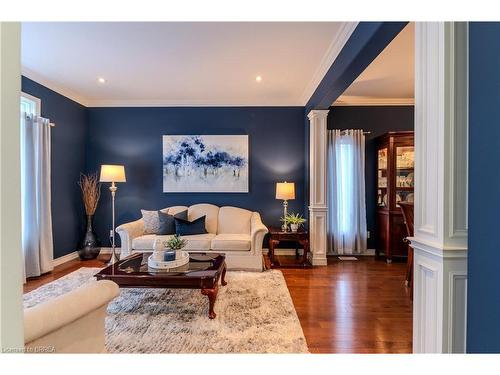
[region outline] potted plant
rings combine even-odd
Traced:
[[[302,217],[302,215],[293,213],[289,213],[285,218],[286,222],[290,224],[291,231],[293,232],[297,232],[300,226],[304,224],[307,220]]]
[[[188,241],[184,239],[177,235],[174,235],[167,240],[163,242],[164,246],[167,250],[165,252],[164,257],[164,261],[172,261],[176,259],[176,251],[178,251],[185,247]]]
[[[88,174],[90,175],[81,174],[78,184],[80,186],[87,220],[86,229],[85,233],[79,243],[78,250],[79,257],[83,260],[94,259],[99,255],[101,247],[101,243],[93,229],[92,222],[100,197],[100,192],[101,188],[97,174]]]

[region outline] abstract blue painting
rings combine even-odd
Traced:
[[[248,135],[193,135],[177,136],[163,135],[163,192],[233,192],[237,193],[248,192]]]

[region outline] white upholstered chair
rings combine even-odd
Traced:
[[[111,281],[105,280],[90,283],[68,293],[30,308],[24,309],[24,320],[25,348],[27,353],[49,352],[60,353],[100,353],[105,352],[105,321],[107,304],[119,294],[118,285]]]

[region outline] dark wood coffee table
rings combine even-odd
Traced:
[[[150,268],[147,261],[152,252],[133,254],[103,269],[94,276],[99,280],[110,280],[115,282],[122,288],[169,288],[200,289],[202,294],[207,296],[209,300],[209,318],[213,319],[217,316],[214,311],[214,307],[218,291],[218,282],[220,278],[223,287],[227,284],[225,280],[226,266],[224,254],[208,253],[190,253],[190,262],[184,266],[168,270],[161,270]]]

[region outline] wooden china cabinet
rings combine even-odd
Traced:
[[[407,244],[403,240],[405,236],[405,223],[398,202],[403,201],[413,202],[414,194],[414,131],[402,131],[400,132],[389,132],[377,138],[377,154],[378,158],[377,167],[377,240],[376,255],[385,254],[388,263],[392,262],[393,258],[406,258],[408,254]]]

